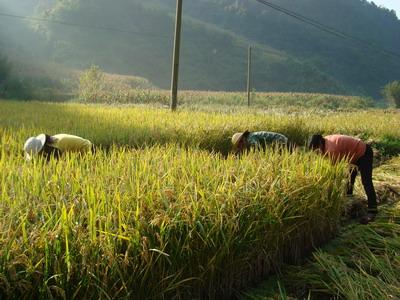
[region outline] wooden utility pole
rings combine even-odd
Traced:
[[[171,107],[172,111],[176,110],[177,106],[178,87],[179,67],[180,45],[181,33],[181,29],[182,7],[182,0],[177,0],[176,9],[175,35],[174,39],[173,62],[172,78],[171,87]]]
[[[251,44],[248,48],[248,64],[247,81],[247,95],[248,105],[250,108],[251,92],[251,76],[252,58],[252,49]]]

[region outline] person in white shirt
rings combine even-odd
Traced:
[[[93,144],[88,140],[78,136],[67,134],[57,134],[52,136],[45,134],[41,134],[35,137],[31,137],[27,139],[24,145],[24,150],[26,159],[29,160],[36,155],[42,155],[48,159],[52,156],[58,159],[64,152],[77,152],[82,153],[89,152],[93,150]]]

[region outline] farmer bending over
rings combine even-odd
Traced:
[[[89,152],[93,149],[93,145],[89,140],[82,138],[78,136],[66,134],[58,134],[51,136],[45,134],[41,134],[35,137],[31,137],[27,139],[24,145],[24,149],[27,160],[31,159],[33,155],[41,155],[48,159],[52,156],[58,159],[60,155],[66,152],[77,152],[82,153]]]
[[[372,180],[373,158],[373,152],[371,146],[357,138],[344,135],[335,134],[322,137],[322,135],[312,135],[309,145],[309,149],[316,150],[321,154],[330,158],[333,163],[345,158],[354,166],[350,168],[350,178],[347,187],[347,195],[352,195],[355,179],[359,170],[360,171],[362,183],[368,199],[368,216],[361,221],[367,223],[374,219],[377,212],[377,199]]]
[[[251,149],[251,148],[264,150],[269,145],[281,145],[288,146],[288,138],[285,136],[279,133],[263,131],[253,132],[246,131],[242,133],[235,133],[232,137],[233,153],[240,155],[244,151]]]

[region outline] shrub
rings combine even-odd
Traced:
[[[389,83],[384,87],[382,92],[386,99],[391,102],[398,108],[400,108],[400,81],[394,81]]]
[[[97,66],[93,66],[83,72],[79,79],[79,88],[78,95],[80,100],[84,102],[95,103],[106,103],[110,104],[121,103],[167,103],[163,94],[149,90],[149,88],[152,88],[152,84],[144,78],[105,73]]]
[[[400,139],[390,135],[384,135],[380,140],[376,142],[374,146],[380,151],[382,155],[388,156],[392,156],[397,155],[400,151]]]
[[[8,78],[10,73],[11,67],[6,57],[0,54],[0,96],[4,96],[5,87],[6,85],[6,81]]]
[[[79,79],[79,100],[86,102],[101,102],[101,94],[104,89],[105,82],[104,81],[104,74],[102,70],[97,66],[92,66],[82,74]]]

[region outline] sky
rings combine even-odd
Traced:
[[[389,9],[391,9],[395,10],[398,18],[400,19],[400,0],[373,0],[374,3],[379,6],[383,6]]]

